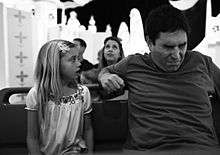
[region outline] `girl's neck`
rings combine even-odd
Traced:
[[[76,92],[77,88],[77,84],[74,80],[70,82],[64,82],[63,80],[62,85],[63,83],[62,89],[63,95],[66,96],[70,95]]]
[[[77,83],[76,80],[72,79],[74,80],[65,81],[67,80],[61,80],[61,82],[64,88],[65,87],[76,88],[77,87]]]

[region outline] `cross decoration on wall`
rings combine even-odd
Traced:
[[[22,32],[19,32],[19,35],[13,36],[18,39],[19,39],[19,43],[22,44],[23,43],[23,39],[27,39],[27,37],[25,36],[23,36]]]
[[[22,23],[22,19],[25,19],[25,16],[22,15],[21,10],[19,10],[17,15],[16,13],[14,16],[16,18],[18,18],[18,21],[21,25]]]
[[[212,28],[214,32],[216,32],[220,31],[220,26],[218,25],[214,25],[216,26],[212,26],[214,27]]]
[[[23,60],[29,57],[25,56],[24,56],[22,51],[20,51],[20,54],[16,56],[15,57],[15,58],[20,60],[20,66],[23,66]]]
[[[25,75],[23,71],[20,71],[20,74],[15,76],[17,77],[15,78],[19,78],[21,83],[18,85],[24,86],[24,79],[28,77],[28,75],[26,73]]]
[[[21,102],[25,101],[25,97],[28,95],[24,93],[20,94],[18,94],[17,97],[18,97],[22,100],[20,100]]]

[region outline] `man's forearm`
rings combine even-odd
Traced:
[[[98,76],[98,80],[100,83],[101,77],[105,74],[109,74],[110,73],[108,69],[107,68],[103,68],[99,74]]]

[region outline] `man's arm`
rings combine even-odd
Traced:
[[[121,89],[125,86],[124,81],[123,79],[116,74],[111,74],[108,69],[108,67],[103,69],[102,69],[100,73],[99,74],[98,79],[104,89],[108,91],[110,93]]]
[[[100,73],[99,72],[98,80],[101,84],[102,87],[110,93],[114,91],[122,90],[123,89],[125,85],[124,80],[126,77],[128,66],[129,63],[132,56],[129,56],[122,59],[122,60],[117,63],[102,69]]]

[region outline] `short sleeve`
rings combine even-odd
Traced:
[[[92,111],[91,98],[90,92],[88,88],[85,86],[83,86],[83,90],[84,102],[83,109],[84,107],[84,114],[87,114],[91,112]]]
[[[34,111],[38,109],[37,98],[37,92],[35,87],[34,87],[32,88],[31,88],[27,95],[26,100],[26,108],[24,109],[29,110],[34,110]]]
[[[124,77],[126,76],[128,65],[129,62],[132,57],[132,55],[130,55],[126,57],[121,60],[117,63],[109,66],[105,68],[109,71],[107,72],[109,72],[113,74],[116,74],[123,78]]]
[[[213,63],[213,77],[215,88],[217,94],[216,94],[218,99],[220,99],[220,79],[219,81],[220,75],[220,70],[218,66]]]
[[[220,79],[219,81],[220,75],[220,68],[213,62],[211,57],[207,56],[205,56],[206,63],[207,65],[210,77],[213,79],[214,87],[216,92],[217,98],[220,98]]]

